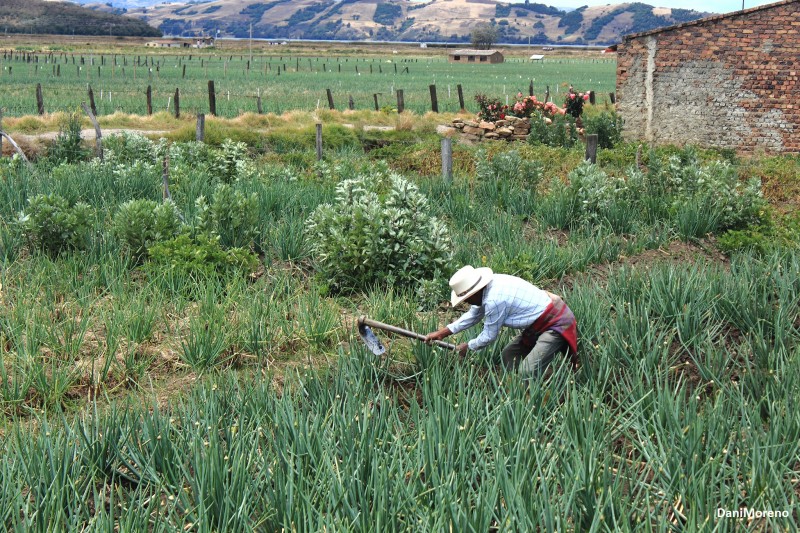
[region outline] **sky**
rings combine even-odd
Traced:
[[[726,13],[742,9],[742,0],[637,0],[647,4],[662,7],[693,9],[698,11],[718,13]],[[576,8],[584,5],[593,6],[621,3],[633,0],[531,0],[531,1],[557,7],[563,7]],[[744,0],[745,9],[771,3],[777,0]]]

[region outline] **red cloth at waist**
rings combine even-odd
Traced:
[[[578,347],[578,336],[577,323],[574,315],[567,305],[559,297],[550,303],[540,317],[532,324],[522,331],[522,341],[528,348],[533,348],[539,336],[546,331],[554,331],[560,334],[566,341],[569,348],[568,352],[574,362],[578,361],[577,357]]]

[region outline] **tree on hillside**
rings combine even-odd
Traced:
[[[471,40],[472,46],[476,49],[489,49],[498,40],[498,33],[497,29],[494,25],[486,23],[481,23],[474,27],[471,33]]]

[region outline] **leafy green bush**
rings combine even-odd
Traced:
[[[608,211],[622,204],[626,203],[629,191],[626,181],[620,177],[608,175],[597,166],[585,161],[569,174],[569,188],[575,198],[581,222],[596,223],[602,220]]]
[[[248,248],[252,246],[258,230],[258,199],[256,194],[252,193],[248,196],[229,185],[222,183],[214,190],[210,203],[203,195],[198,198],[195,205],[196,209],[197,229],[219,237],[220,243],[224,248],[243,247]]]
[[[92,210],[89,205],[81,202],[70,205],[68,201],[61,196],[56,194],[45,195],[41,194],[29,199],[27,210],[20,214],[19,223],[22,231],[30,244],[53,256],[67,249],[85,249],[91,224]]]
[[[608,149],[612,148],[622,141],[622,128],[623,124],[622,119],[615,111],[610,112],[604,112],[594,115],[584,115],[583,120],[585,134],[598,134],[598,147]]]
[[[160,149],[163,145],[157,144],[140,133],[123,132],[116,135],[112,135],[104,139],[104,160],[108,163],[117,165],[122,164],[128,164],[138,162],[145,162],[153,164],[159,159],[158,154]]]
[[[524,159],[515,149],[497,154],[491,159],[487,158],[485,151],[479,151],[476,155],[476,176],[478,180],[489,181],[521,182],[535,190],[542,178],[542,166],[538,162]]]
[[[146,267],[150,273],[160,273],[165,271],[182,276],[196,278],[205,278],[218,275],[250,273],[255,269],[258,263],[257,257],[249,250],[242,248],[223,249],[218,236],[209,236],[201,233],[194,237],[184,234],[178,236],[173,239],[155,243],[148,250],[152,263]]]
[[[674,198],[673,205],[676,209],[682,204],[692,199],[700,198],[707,210],[719,211],[718,229],[736,229],[758,222],[767,204],[762,195],[760,179],[754,178],[744,182],[740,181],[736,167],[727,162],[712,162],[706,165],[699,164],[693,151],[689,150],[683,155],[670,157],[668,164],[664,167],[663,176]]]
[[[759,256],[763,256],[778,248],[795,247],[800,246],[800,213],[783,219],[777,222],[772,216],[764,217],[761,223],[742,230],[729,230],[718,237],[717,244],[721,251],[729,255],[738,252],[746,251],[754,253]]]
[[[80,113],[74,112],[67,115],[59,124],[60,131],[57,137],[48,148],[46,154],[46,158],[56,164],[67,163],[72,163],[84,160],[88,157],[89,151],[82,146]]]
[[[247,156],[247,145],[242,142],[237,142],[230,139],[225,139],[219,149],[214,151],[214,156],[211,161],[210,170],[224,183],[232,183],[239,175],[249,171],[250,160]]]
[[[334,204],[323,204],[314,211],[307,221],[307,234],[317,270],[334,288],[343,289],[362,288],[374,285],[392,284],[396,282],[409,284],[432,277],[445,268],[451,257],[451,245],[448,233],[443,223],[429,214],[428,200],[419,192],[417,187],[398,175],[390,172],[384,166],[372,175],[360,174],[337,185]]]
[[[574,118],[569,115],[555,115],[551,120],[538,112],[530,118],[531,130],[528,138],[528,142],[535,145],[541,144],[553,147],[557,147],[570,148],[578,142],[578,134]]]
[[[152,200],[130,200],[121,205],[113,220],[113,231],[122,243],[124,247],[138,262],[146,256],[148,248],[155,243],[174,238],[180,231],[181,223],[178,211],[174,203],[168,200],[160,204]]]

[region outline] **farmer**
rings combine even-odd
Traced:
[[[456,272],[449,281],[451,289],[451,304],[455,307],[465,301],[470,304],[471,308],[456,321],[441,329],[426,336],[426,342],[441,340],[451,335],[465,330],[483,320],[484,330],[475,338],[466,343],[459,344],[457,348],[460,355],[465,356],[468,350],[480,350],[495,341],[502,326],[522,330],[502,351],[502,362],[506,369],[517,370],[524,380],[540,376],[556,354],[568,352],[572,358],[573,365],[577,365],[577,325],[574,315],[561,298],[543,290],[518,277],[501,274],[494,274],[490,268],[477,268],[467,265]]]

